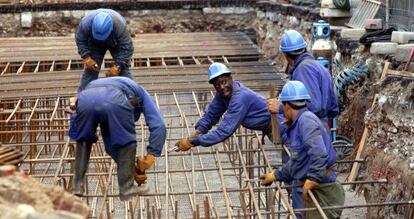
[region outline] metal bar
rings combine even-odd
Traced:
[[[10,115],[6,120],[5,122],[6,124],[9,123],[9,122],[16,112],[20,106],[20,105],[22,101],[22,99],[20,98],[11,114]]]

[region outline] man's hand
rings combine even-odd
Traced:
[[[148,154],[144,157],[140,157],[137,162],[137,166],[139,170],[143,173],[145,173],[145,170],[148,169],[155,163],[156,159],[152,154]]]
[[[186,151],[190,149],[190,148],[194,146],[195,145],[192,145],[189,138],[185,138],[181,139],[174,145],[177,146],[177,151],[176,149],[177,153],[179,151]]]
[[[119,76],[120,72],[121,72],[121,68],[118,66],[113,66],[113,67],[109,69],[106,73],[106,77],[110,77]]]
[[[84,61],[86,68],[93,72],[98,73],[99,73],[99,68],[97,63],[96,63],[89,55]]]
[[[319,184],[317,182],[307,179],[306,179],[304,184],[303,187],[303,196],[305,200],[309,200],[310,196],[309,198],[308,192],[309,190],[317,188]]]
[[[267,173],[265,174],[264,174],[260,176],[261,184],[263,186],[270,186],[275,180],[276,182],[276,178],[274,174],[272,173]]]
[[[274,114],[279,113],[279,103],[277,99],[275,98],[270,98],[268,99],[267,100],[267,109],[270,113]]]

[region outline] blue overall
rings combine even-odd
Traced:
[[[77,102],[77,112],[72,114],[69,135],[75,141],[83,141],[92,143],[97,141],[96,129],[99,123],[106,151],[112,158],[116,159],[117,149],[124,147],[137,147],[135,127],[135,123],[143,112],[150,133],[147,151],[154,156],[159,157],[162,151],[166,136],[166,128],[163,118],[149,94],[140,86],[130,79],[125,77],[112,77],[100,79],[93,81],[79,94]],[[132,105],[130,100],[134,97],[139,103]]]
[[[266,99],[262,96],[254,92],[237,81],[233,81],[232,88],[233,86],[233,92],[230,100],[225,100],[218,92],[211,102],[202,118],[196,123],[195,128],[204,134],[195,138],[190,142],[194,145],[209,146],[222,142],[232,135],[240,125],[253,130],[259,130],[267,132],[269,128],[270,118],[270,114],[266,109]],[[209,131],[219,120],[224,113],[224,116],[217,129]]]
[[[310,103],[308,103],[308,109],[320,118],[324,122],[325,122],[339,114],[339,107],[337,98],[335,94],[332,78],[330,74],[327,69],[317,62],[312,55],[308,53],[305,53],[298,56],[295,60],[293,66],[289,72],[290,79],[300,81],[304,84],[308,91],[311,98]],[[279,110],[283,114],[283,107],[281,104]]]
[[[291,125],[285,130],[286,138],[289,143],[288,148],[291,154],[290,158],[285,165],[274,172],[277,180],[282,181],[295,186],[292,190],[292,204],[294,209],[303,208],[302,191],[303,191],[302,187],[305,179],[309,179],[319,183],[326,183],[335,182],[336,178],[336,173],[330,168],[336,163],[336,156],[331,142],[329,133],[326,130],[323,123],[315,114],[311,112],[306,107],[301,109]],[[297,215],[299,219],[301,215]]]
[[[78,52],[83,60],[84,59],[89,56],[97,62],[98,66],[101,66],[104,57],[107,50],[109,50],[113,58],[115,65],[120,66],[121,70],[120,75],[125,77],[132,78],[129,68],[134,49],[132,40],[128,31],[126,22],[122,16],[116,11],[109,9],[99,9],[91,12],[82,19],[75,36]],[[95,15],[103,11],[111,15],[114,25],[112,32],[105,41],[99,41],[94,39],[92,35],[92,25]],[[83,91],[89,82],[98,78],[98,73],[92,72],[85,68],[80,81],[80,85],[77,92]]]

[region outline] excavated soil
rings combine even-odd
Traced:
[[[62,187],[46,185],[37,180],[27,176],[24,173],[16,172],[14,174],[0,177],[0,218],[44,218],[48,215],[57,217],[65,215],[69,218],[86,218],[89,214],[89,209],[87,205],[83,203],[81,199],[67,192],[61,188]]]
[[[414,78],[409,79],[388,77],[382,84],[378,85],[378,99],[376,103],[367,113],[365,120],[369,131],[368,132],[365,151],[367,164],[365,179],[369,179],[386,178],[390,183],[378,186],[364,185],[365,197],[368,202],[388,202],[406,200],[413,200],[414,196],[413,188],[414,184],[414,82]],[[413,218],[414,212],[409,213],[410,209],[407,207],[390,207],[381,208],[370,208],[368,212],[369,218],[397,218],[403,216],[403,218]]]

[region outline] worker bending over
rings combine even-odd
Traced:
[[[105,147],[105,151],[116,161],[118,168],[117,174],[121,200],[125,201],[138,194],[145,194],[149,190],[143,185],[138,187],[134,186],[136,148],[137,146],[135,127],[135,123],[140,117],[141,113],[145,115],[145,120],[150,132],[149,141],[147,148],[147,155],[138,162],[137,168],[144,171],[152,166],[160,155],[166,138],[166,128],[163,118],[154,102],[146,90],[127,77],[111,77],[96,80],[90,83],[79,95],[77,101],[77,112],[71,115],[71,123],[69,135],[73,140],[77,141],[75,159],[75,173],[72,192],[76,195],[83,196],[84,190],[85,174],[87,170],[92,144],[98,140],[96,133],[97,126],[100,125],[100,129]]]
[[[311,98],[305,86],[299,81],[291,81],[285,84],[279,97],[285,118],[284,124],[289,127],[285,130],[290,154],[290,158],[284,166],[272,173],[268,173],[260,176],[261,184],[267,186],[271,185],[276,180],[285,182],[293,186],[292,193],[292,204],[294,209],[306,207],[314,207],[312,202],[308,196],[308,191],[312,190],[321,206],[336,206],[344,204],[345,195],[342,185],[336,181],[336,173],[333,167],[336,161],[336,155],[331,143],[329,134],[321,121],[315,114],[308,110],[307,103]],[[339,218],[341,214],[342,210],[323,210],[329,218]],[[306,212],[306,218],[318,218],[318,212]],[[298,213],[297,218],[305,218],[303,215]]]
[[[205,147],[214,145],[223,141],[230,137],[236,130],[241,125],[249,129],[260,130],[266,133],[271,133],[270,122],[270,114],[266,109],[266,99],[260,95],[254,92],[237,81],[233,81],[230,70],[224,64],[218,63],[212,63],[208,70],[208,75],[209,83],[213,85],[216,91],[216,94],[201,119],[196,123],[194,132],[189,137],[181,139],[176,143],[177,151],[188,151],[191,147],[200,145]],[[224,116],[217,129],[209,131],[213,126],[217,124],[223,114]]]
[[[289,74],[291,80],[301,81],[307,89],[312,101],[308,105],[308,109],[312,112],[326,124],[328,120],[334,118],[339,112],[338,102],[334,91],[334,87],[331,76],[327,69],[314,59],[314,57],[306,51],[307,44],[301,34],[294,30],[288,30],[283,35],[280,42],[280,46],[279,50],[283,53],[290,67]],[[283,113],[284,107],[274,98],[269,100],[268,98],[267,105],[268,110],[272,113]]]
[[[126,22],[122,16],[116,11],[109,9],[97,9],[86,15],[81,21],[75,36],[78,52],[84,61],[86,67],[82,75],[78,92],[82,91],[90,81],[97,79],[106,51],[109,50],[113,58],[114,66],[105,74],[108,76],[123,76],[131,78],[131,74],[129,70],[130,62],[134,49],[132,40],[128,31]]]

